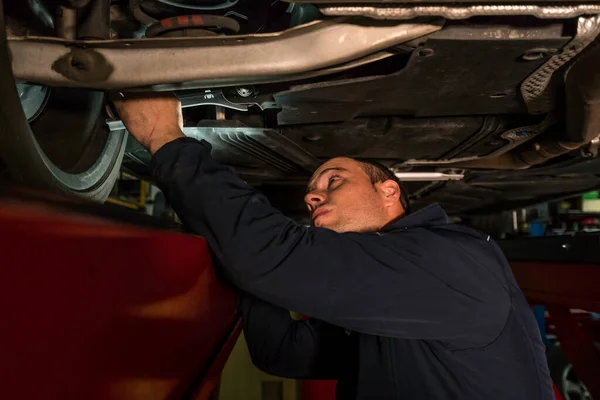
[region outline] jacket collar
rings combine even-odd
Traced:
[[[438,203],[434,203],[424,208],[399,219],[389,224],[381,230],[384,232],[400,229],[405,229],[413,227],[426,227],[444,225],[453,223]]]

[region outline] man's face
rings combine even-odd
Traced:
[[[388,222],[385,195],[378,184],[373,185],[369,177],[357,161],[347,158],[334,158],[323,164],[313,175],[309,183],[305,200],[313,221],[314,226],[327,228],[339,232],[361,232],[376,231]]]

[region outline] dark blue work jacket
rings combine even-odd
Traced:
[[[551,400],[553,396],[541,338],[532,313],[499,247],[489,237],[469,228],[451,222],[439,205],[432,205],[399,220],[378,233],[337,233],[328,229],[303,226],[286,217],[270,205],[267,199],[210,156],[210,145],[185,138],[168,143],[155,154],[152,165],[154,176],[182,221],[193,231],[205,237],[216,259],[236,286],[248,293],[240,302],[247,342],[255,364],[270,374],[294,378],[338,379],[338,399],[396,399]],[[286,310],[293,310],[312,317],[306,321],[293,321]]]

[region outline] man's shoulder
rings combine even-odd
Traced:
[[[390,239],[386,245],[395,248],[401,253],[410,252],[424,262],[428,269],[442,270],[441,274],[455,273],[459,270],[473,272],[482,268],[497,276],[503,282],[503,278],[506,259],[490,235],[460,224],[453,223],[451,224],[423,227],[412,227],[399,230],[390,231],[385,235]]]
[[[458,223],[448,223],[448,224],[429,226],[414,226],[395,229],[384,232],[384,235],[391,235],[398,238],[405,237],[412,237],[416,240],[426,240],[427,242],[436,241],[454,241],[468,243],[483,243],[492,241],[491,236],[485,233]]]

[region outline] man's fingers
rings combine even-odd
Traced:
[[[109,94],[111,101],[138,100],[153,100],[151,99],[160,100],[178,100],[178,97],[172,92],[135,92],[115,91],[111,91]]]
[[[114,116],[118,116],[122,118],[124,117],[120,114],[122,114],[124,110],[125,100],[125,96],[123,92],[110,92],[109,94],[109,98],[111,101],[111,109],[117,114]]]
[[[156,150],[165,143],[182,136],[183,122],[180,100],[171,92],[148,93],[115,91],[108,94],[115,112],[119,115],[130,134],[140,143],[152,152]]]
[[[110,100],[114,103],[120,102],[125,99],[125,95],[123,92],[119,91],[112,91],[114,92],[110,92],[109,95]]]

